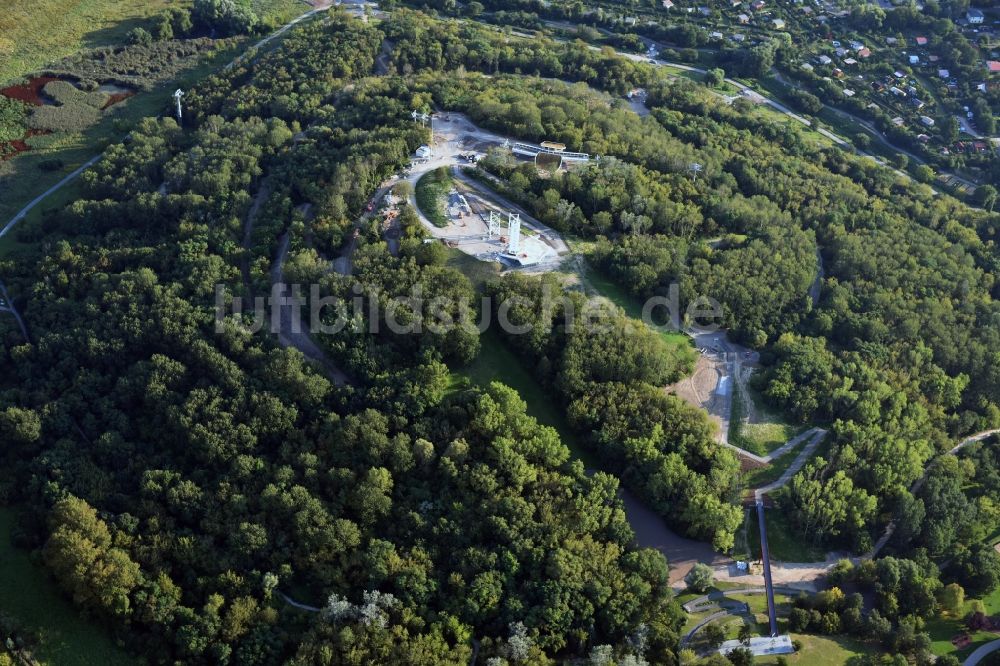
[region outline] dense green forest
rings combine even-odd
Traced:
[[[835,148],[819,147],[739,101],[727,106],[696,86],[584,44],[514,38],[471,23],[446,23],[402,9],[380,24],[331,15],[292,31],[274,50],[208,78],[186,96],[186,124],[150,118],[83,177],[84,196],[20,233],[34,248],[0,265],[32,329],[30,345],[5,329],[0,340],[0,433],[3,437],[0,501],[26,504],[19,541],[38,550],[66,593],[152,662],[269,664],[468,663],[471,657],[532,664],[593,655],[596,662],[675,664],[683,617],[667,586],[667,563],[659,552],[635,548],[612,473],[586,473],[553,429],[537,424],[516,392],[504,386],[451,391],[449,369],[474,359],[481,343],[474,327],[400,335],[370,319],[413,290],[446,299],[456,320],[476,310],[477,290],[405,212],[399,253],[390,253],[375,222],[360,225],[351,276],[329,270],[373,194],[429,136],[409,115],[415,107],[464,111],[479,125],[528,140],[552,139],[602,157],[580,170],[551,174],[491,152],[479,172],[554,228],[594,241],[590,262],[639,297],[664,295],[675,282],[686,300],[702,294],[718,299],[733,337],[765,352],[757,387],[771,402],[804,423],[830,422],[833,448],[801,471],[782,500],[796,524],[822,542],[866,550],[892,514],[901,516],[891,548],[947,560],[942,575],[980,592],[995,587],[994,554],[977,546],[999,527],[996,449],[984,444],[931,464],[960,434],[1000,424],[995,242],[1000,216],[966,207]],[[662,388],[691,370],[654,335],[611,308],[598,312],[604,333],[590,334],[563,311],[540,308],[543,289],[562,290],[556,277],[509,276],[488,282],[487,295],[520,298],[511,319],[534,324],[533,334],[505,339],[565,407],[572,426],[608,467],[678,529],[727,550],[741,521],[738,462],[713,440],[708,418]],[[251,311],[215,326],[216,295],[249,297],[269,292],[274,259],[287,242],[286,278],[362,303],[360,320],[317,342],[348,379],[342,382],[268,334],[248,331]],[[611,95],[646,85],[651,114],[641,119]],[[861,586],[893,580],[892,563],[855,575]],[[821,257],[825,274],[818,303],[807,296]],[[929,467],[928,479],[914,495],[908,488]],[[322,609],[314,614],[292,606],[287,598]],[[856,605],[837,600],[829,608],[844,614]],[[384,50],[389,72],[375,75]]]
[[[84,177],[85,196],[24,233],[23,240],[37,239],[37,253],[3,263],[31,324],[32,345],[5,338],[3,411],[4,501],[26,501],[20,532],[22,544],[39,548],[59,583],[77,604],[113,626],[133,651],[162,663],[468,663],[473,650],[521,664],[604,650],[670,664],[682,618],[668,591],[666,561],[656,552],[634,549],[612,476],[584,473],[554,432],[528,417],[520,397],[504,386],[447,394],[447,362],[466,362],[479,349],[476,333],[372,338],[349,331],[328,342],[334,356],[358,383],[339,388],[295,351],[281,348],[273,336],[253,335],[234,317],[218,332],[214,324],[214,286],[242,296],[266,290],[269,265],[284,232],[292,237],[288,271],[303,280],[312,272],[332,292],[358,284],[401,292],[418,281],[427,292],[472,301],[472,285],[413,242],[396,259],[377,243],[362,243],[352,279],[324,273],[319,258],[336,250],[377,184],[402,167],[427,135],[408,119],[415,88],[399,77],[369,78],[383,39],[379,29],[335,15],[296,31],[273,53],[212,78],[190,93],[188,123],[150,119]],[[249,250],[243,243],[247,216],[256,197],[263,198]],[[312,615],[286,603],[284,594],[324,609]]]
[[[820,542],[865,551],[893,513],[925,504],[909,491],[934,456],[950,448],[962,434],[1000,425],[997,348],[1000,344],[995,296],[997,214],[971,208],[838,149],[809,143],[799,131],[757,114],[741,99],[728,106],[690,82],[643,76],[631,80],[649,87],[650,117],[638,118],[622,104],[585,86],[527,77],[445,78],[433,90],[442,107],[463,109],[480,125],[537,141],[548,137],[604,159],[568,173],[544,174],[499,152],[480,163],[483,170],[501,179],[503,191],[557,229],[599,240],[590,260],[637,296],[665,295],[675,283],[686,300],[705,294],[724,304],[724,324],[736,339],[764,350],[765,372],[757,374],[757,387],[775,405],[805,423],[830,422],[835,446],[822,467],[806,470],[785,501],[797,522]],[[977,535],[1000,527],[994,513],[985,512],[964,518],[978,523]],[[805,494],[813,483],[837,510],[828,511]],[[808,295],[821,261],[825,277],[816,303]],[[934,550],[935,557],[973,542],[961,537]],[[903,531],[891,545],[904,553],[913,545]],[[955,517],[930,513],[926,519],[945,523]],[[702,166],[697,179],[690,170],[693,162]]]

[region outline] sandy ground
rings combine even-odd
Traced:
[[[717,441],[724,442],[727,437],[731,406],[730,395],[720,395],[718,391],[720,380],[728,375],[726,364],[721,358],[720,354],[713,353],[707,354],[701,353],[698,357],[693,374],[666,388],[690,404],[706,411],[709,417],[718,427],[716,434]]]

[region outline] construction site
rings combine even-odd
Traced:
[[[553,270],[570,250],[559,234],[498,194],[488,185],[464,173],[461,167],[474,165],[491,147],[506,147],[520,159],[555,159],[559,165],[586,162],[590,157],[582,153],[567,153],[563,145],[549,142],[538,145],[514,142],[480,129],[461,114],[427,116],[427,121],[432,123],[432,145],[420,147],[414,156],[414,160],[406,179],[416,186],[421,176],[441,167],[448,169],[450,184],[445,193],[443,221],[439,211],[417,209],[426,229],[433,238],[483,261],[498,262],[510,269]],[[430,216],[436,218],[437,224],[431,221]]]

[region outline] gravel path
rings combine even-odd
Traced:
[[[773,456],[780,452],[786,452],[807,436],[811,438],[795,460],[776,481],[754,490],[755,501],[759,502],[763,501],[764,496],[786,485],[790,480],[805,464],[812,456],[815,450],[827,434],[827,430],[816,427],[794,438],[771,454]]]

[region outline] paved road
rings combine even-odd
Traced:
[[[987,655],[1000,650],[1000,639],[998,639],[981,646],[968,656],[963,663],[963,666],[977,666]]]
[[[815,450],[827,434],[827,430],[817,427],[809,430],[793,439],[771,454],[773,455],[783,450],[787,451],[794,441],[796,445],[806,437],[810,437],[809,441],[795,460],[776,481],[754,490],[755,501],[762,502],[765,495],[779,489],[788,483],[793,476],[799,471],[812,456]]]

